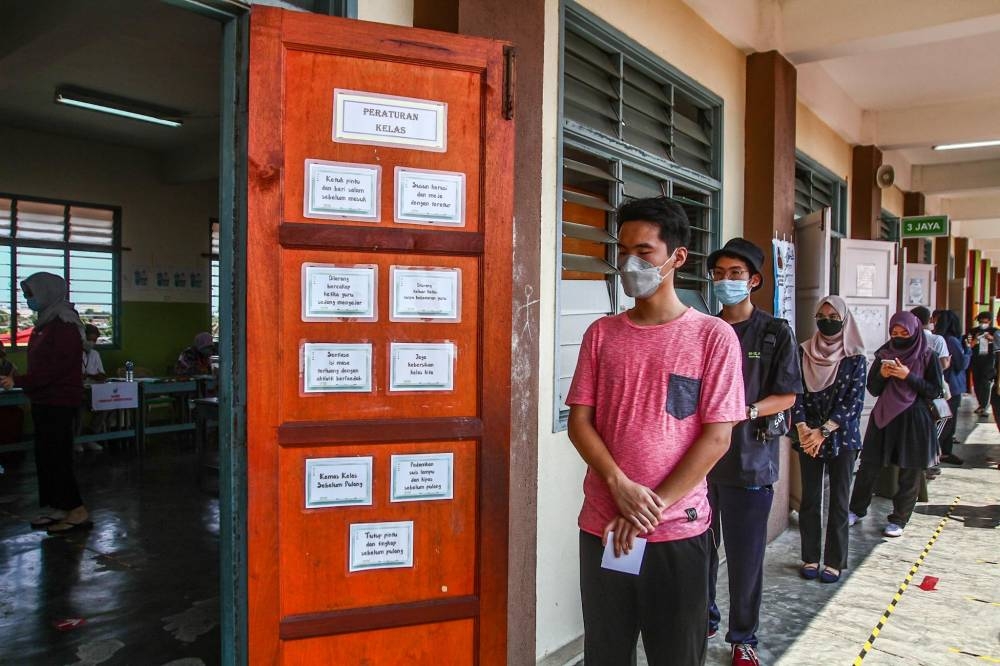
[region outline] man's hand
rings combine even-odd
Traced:
[[[609,483],[609,489],[622,517],[642,533],[652,532],[662,520],[661,511],[667,507],[661,497],[651,489],[628,479],[624,474],[618,474]]]
[[[619,557],[623,554],[628,554],[634,545],[635,537],[639,535],[640,531],[628,520],[622,516],[618,516],[607,524],[603,531],[602,540],[602,544],[606,546],[608,542],[609,533],[613,533],[614,556]]]
[[[0,388],[7,390],[11,390],[14,386],[14,380],[12,375],[7,376],[0,376]]]

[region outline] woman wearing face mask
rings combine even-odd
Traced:
[[[898,312],[890,320],[890,340],[877,351],[868,377],[867,388],[877,399],[866,433],[850,505],[849,524],[853,524],[867,513],[874,488],[883,467],[894,464],[899,467],[898,488],[893,497],[893,510],[883,531],[884,536],[895,537],[901,536],[914,507],[925,470],[935,461],[938,449],[937,437],[928,401],[941,396],[943,380],[940,365],[929,349],[919,320],[910,312]]]
[[[73,305],[66,300],[67,286],[62,277],[41,271],[26,278],[21,285],[28,307],[38,313],[35,326],[28,343],[26,372],[17,376],[0,378],[0,385],[7,389],[15,386],[23,389],[31,402],[35,434],[35,454],[42,513],[30,523],[36,528],[45,528],[52,534],[64,533],[91,525],[74,476],[72,454],[74,419],[83,397],[81,366],[83,331],[84,327]]]
[[[996,353],[997,349],[995,338],[997,331],[991,324],[992,316],[989,311],[982,311],[977,316],[977,323],[969,332],[966,338],[966,343],[972,351],[972,356],[970,364],[973,380],[974,389],[978,404],[975,413],[981,416],[986,415],[989,406],[992,384],[996,376]]]
[[[958,465],[963,464],[963,460],[953,453],[954,437],[956,430],[956,419],[966,383],[966,374],[971,358],[972,350],[961,342],[961,324],[957,315],[949,310],[940,310],[935,313],[934,333],[941,336],[945,339],[950,355],[951,363],[943,373],[951,394],[949,405],[954,416],[946,421],[939,438],[941,453],[941,462]]]
[[[815,316],[818,331],[800,346],[804,390],[797,398],[793,413],[802,478],[802,496],[799,514],[802,565],[799,572],[807,580],[818,578],[825,583],[836,583],[847,564],[848,546],[848,503],[852,474],[857,453],[861,448],[860,420],[864,402],[867,364],[861,332],[844,300],[837,295],[820,299]],[[822,561],[825,567],[819,571],[822,533],[821,523],[824,471],[830,475],[830,492],[826,540]]]

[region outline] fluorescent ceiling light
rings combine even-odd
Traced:
[[[64,88],[56,90],[55,99],[56,103],[131,119],[171,127],[181,127],[183,123],[175,119],[182,114],[176,111],[93,92],[77,89]]]
[[[988,140],[986,141],[982,141],[963,143],[945,144],[933,146],[933,149],[941,151],[946,150],[951,150],[1000,146],[1000,140]]]

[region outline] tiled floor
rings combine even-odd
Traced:
[[[0,477],[0,664],[75,665],[117,664],[195,666],[219,662],[218,555],[218,500],[198,487],[195,480],[195,460],[190,445],[159,437],[149,443],[141,466],[133,453],[87,453],[78,458],[77,470],[83,494],[95,524],[92,530],[63,537],[48,537],[44,531],[32,531],[27,523],[37,510],[34,465],[31,453],[21,459],[4,457],[5,474]],[[61,621],[83,619],[78,627],[60,630],[57,626]]]

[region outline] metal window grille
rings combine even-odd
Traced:
[[[847,220],[846,183],[831,172],[803,154],[798,153],[795,166],[795,217],[799,218],[827,207],[832,209],[832,231],[836,236],[847,237]]]

